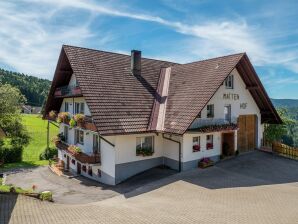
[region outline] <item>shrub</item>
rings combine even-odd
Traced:
[[[44,201],[45,200],[49,201],[53,201],[52,196],[52,192],[48,191],[43,191],[45,192],[41,192],[39,197],[40,199],[40,200]]]
[[[40,154],[39,158],[41,159],[39,160],[48,160],[52,159],[56,156],[58,156],[58,150],[55,148],[46,148],[44,152]]]
[[[0,161],[4,161],[4,163],[22,162],[22,155],[23,147],[21,146],[3,146],[1,147],[0,148]]]

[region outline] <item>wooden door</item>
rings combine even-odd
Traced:
[[[257,144],[257,120],[257,116],[255,115],[240,115],[238,119],[238,128],[237,143],[238,149],[241,153],[242,152],[253,150],[256,148]]]

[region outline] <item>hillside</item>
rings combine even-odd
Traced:
[[[0,69],[0,84],[9,84],[19,89],[20,89],[21,93],[25,96],[27,100],[27,104],[34,106],[41,106],[46,98],[51,84],[51,81],[45,79],[41,79],[33,76],[26,75],[21,73],[13,72],[2,69]]]
[[[298,107],[298,99],[271,99],[274,105],[274,106],[279,107]]]

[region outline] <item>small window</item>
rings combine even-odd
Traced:
[[[224,109],[224,113],[225,121],[230,123],[231,121],[231,105],[225,105]]]
[[[200,151],[200,137],[193,137],[193,152],[197,152]]]
[[[208,150],[213,149],[213,135],[207,135],[206,140],[206,149]]]
[[[95,154],[99,154],[100,152],[100,139],[98,135],[96,134],[94,134],[93,137],[93,153]]]
[[[137,137],[136,140],[136,154],[137,156],[141,155],[146,156],[151,156],[154,152],[154,136],[148,136],[144,137]]]
[[[68,126],[65,125],[64,128],[64,141],[67,142],[68,142],[68,137],[69,133],[68,135],[69,130]]]
[[[213,118],[214,116],[214,104],[211,104],[207,105],[207,118]]]
[[[234,84],[233,79],[233,75],[230,75],[226,78],[225,83],[226,89],[233,89],[234,85],[232,84]]]
[[[201,111],[197,116],[197,118],[201,118]]]
[[[76,102],[75,105],[75,114],[84,114],[84,104],[85,106],[84,102],[80,103]]]
[[[77,144],[78,143],[82,145],[84,145],[84,132],[81,130],[76,129],[75,132],[75,143]]]
[[[69,112],[69,103],[67,102],[65,102],[65,109],[64,107],[65,111],[65,112]]]

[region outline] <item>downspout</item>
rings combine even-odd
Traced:
[[[162,135],[163,138],[173,142],[178,143],[179,147],[179,172],[181,172],[181,142],[179,141],[174,140],[170,138],[164,136],[164,132]]]

